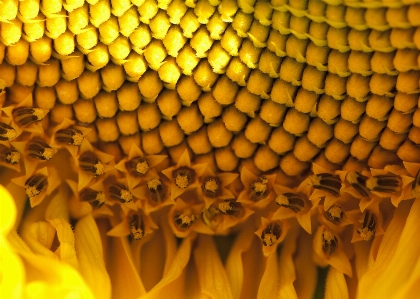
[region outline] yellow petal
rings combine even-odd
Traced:
[[[258,291],[258,298],[264,299],[265,298],[269,298],[278,291],[278,261],[277,254],[271,254],[266,258],[266,265],[265,270],[260,283]]]
[[[76,251],[80,266],[80,271],[87,284],[89,285],[96,298],[102,298],[104,299],[111,298],[111,282],[104,263],[102,243],[98,228],[92,216],[89,214],[78,221],[75,230]]]
[[[343,273],[331,266],[328,272],[326,284],[325,299],[348,299],[349,297],[346,280]],[[367,298],[376,298],[374,297],[364,297]]]

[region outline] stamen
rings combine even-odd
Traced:
[[[195,174],[193,170],[187,167],[181,167],[175,170],[174,169],[173,175],[175,183],[178,187],[183,189],[188,187],[194,179]]]
[[[13,111],[13,117],[16,123],[17,123],[21,126],[26,126],[41,120],[45,117],[46,113],[45,110],[39,108],[25,107],[20,107],[22,108],[18,108]]]
[[[224,201],[218,204],[218,208],[220,212],[227,215],[231,215],[235,214],[235,209],[237,205],[237,203],[233,200],[224,200]]]
[[[56,132],[55,138],[58,142],[79,146],[82,142],[84,138],[83,134],[80,130],[76,129],[69,128],[67,129],[60,130]]]
[[[149,190],[153,200],[156,202],[161,202],[164,200],[165,196],[165,194],[162,181],[158,178],[153,178],[147,182],[147,186]]]
[[[277,242],[281,235],[281,228],[279,224],[275,223],[270,223],[262,232],[261,237],[264,246],[271,246],[275,244]]]
[[[388,175],[379,175],[370,177],[366,182],[366,186],[369,190],[378,192],[389,193],[395,193],[400,191],[400,177],[395,175],[390,174]]]
[[[0,140],[3,141],[10,141],[17,137],[17,133],[15,129],[12,127],[4,123],[0,122]]]
[[[202,216],[203,221],[208,227],[213,228],[217,225],[218,221],[217,220],[217,216],[220,216],[220,211],[216,208],[212,206],[211,206],[207,209],[203,209]]]
[[[41,193],[41,192],[47,185],[48,184],[47,179],[44,175],[38,174],[36,174],[27,179],[25,183],[25,191],[28,197],[33,197]]]
[[[336,205],[332,205],[325,213],[326,219],[335,224],[338,225],[341,221],[344,215],[342,208]]]
[[[416,175],[414,180],[412,184],[412,195],[416,198],[420,198],[420,170],[419,170]]]
[[[93,156],[87,155],[79,158],[79,165],[82,170],[86,172],[95,176],[97,176],[102,175],[105,171],[104,166],[100,160]]]
[[[134,174],[138,174],[143,175],[147,173],[149,169],[149,165],[146,159],[138,157],[137,157],[128,162],[127,163],[127,168]]]
[[[0,160],[1,160],[9,164],[16,164],[18,163],[20,158],[20,154],[16,149],[7,147],[7,146],[0,144]]]
[[[285,193],[277,196],[275,200],[278,205],[291,209],[292,211],[296,213],[300,212],[303,208],[305,204],[304,200],[298,194],[292,193]]]
[[[174,219],[175,223],[181,228],[183,229],[187,229],[194,223],[197,218],[197,216],[195,215],[183,213],[177,213],[179,214],[175,214]]]
[[[144,235],[144,226],[143,222],[141,218],[138,214],[135,214],[131,217],[130,222],[130,229],[131,235],[134,240],[140,240]]]
[[[209,177],[205,179],[202,185],[202,189],[205,196],[212,197],[217,197],[219,194],[220,186],[220,182],[218,178],[216,177]]]
[[[127,189],[127,187],[122,184],[117,183],[109,187],[110,197],[119,201],[122,203],[132,202],[132,196],[131,192]]]
[[[357,172],[349,172],[346,177],[346,179],[351,186],[362,196],[367,198],[371,195],[369,191],[366,187],[366,181],[368,178],[364,176]]]
[[[374,238],[376,231],[376,223],[377,223],[375,214],[367,210],[364,213],[359,219],[359,221],[360,225],[356,228],[357,233],[359,233],[363,240],[368,241],[369,241]]]
[[[40,141],[38,142],[33,142],[29,144],[28,149],[28,153],[30,157],[39,159],[44,160],[50,160],[56,152],[56,150],[50,147],[47,143]]]
[[[341,187],[341,181],[339,176],[338,175],[334,175],[327,173],[319,173],[321,174],[314,175],[310,177],[310,184],[316,189],[318,189],[326,191],[331,193],[336,196],[339,196]]]
[[[89,203],[92,207],[93,208],[98,208],[102,206],[105,202],[105,195],[102,191],[98,191],[88,188],[81,191],[80,195],[80,199]]]
[[[265,197],[267,192],[267,188],[268,180],[265,176],[260,176],[252,185],[251,183],[251,188],[253,192],[252,196],[251,194],[251,199],[255,201],[257,201]]]
[[[324,253],[328,255],[332,255],[334,253],[338,246],[338,240],[335,235],[328,230],[324,230],[324,231],[322,234],[322,249]]]

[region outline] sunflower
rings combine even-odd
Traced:
[[[413,0],[374,1],[328,0],[293,1],[269,0],[67,0],[4,0],[0,2],[0,195],[1,297],[8,298],[318,298],[415,298],[420,290],[420,245],[418,241],[420,212],[420,2]]]

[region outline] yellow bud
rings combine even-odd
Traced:
[[[217,102],[216,101],[213,96],[211,92],[207,92],[202,94],[198,100],[198,106],[202,115],[204,116],[204,121],[205,123],[209,123],[213,121],[216,117],[220,116],[222,112],[222,106]]]
[[[270,32],[267,42],[267,49],[273,52],[274,53],[279,57],[287,56],[286,55],[286,45],[288,37],[288,35],[283,35],[281,34],[276,30],[271,29]]]
[[[79,100],[75,102],[72,106],[75,114],[75,116],[79,122],[88,124],[94,122],[96,118],[96,112],[93,101],[89,100],[79,99]]]
[[[115,16],[111,16],[110,18],[102,23],[98,26],[99,32],[99,38],[102,43],[106,45],[109,45],[116,40],[119,35],[120,35],[119,30],[118,20]]]
[[[43,36],[45,32],[45,17],[41,15],[38,15],[37,17],[29,22],[24,23],[23,26],[23,31],[24,33],[22,37],[26,39],[29,42],[33,42],[43,37]]]
[[[54,59],[50,59],[50,60],[45,63],[47,64],[41,65],[39,67],[37,83],[38,85],[43,87],[45,86],[49,87],[50,86],[54,86],[59,80],[61,76],[61,73],[59,60]]]
[[[366,114],[374,119],[382,121],[382,120],[386,120],[388,117],[389,112],[392,108],[394,104],[393,98],[390,98],[385,96],[381,96],[374,94],[373,94],[367,102],[366,109]]]
[[[309,34],[308,34],[312,42],[316,44],[318,46],[326,46],[328,45],[327,38],[327,33],[329,29],[330,28],[328,24],[324,22],[319,23],[317,22],[311,22],[309,29]]]
[[[305,162],[303,162],[299,160],[290,152],[281,158],[280,163],[280,167],[281,169],[286,175],[291,176],[296,176],[301,174],[305,171],[310,167],[311,163]]]
[[[212,47],[209,52],[208,55],[208,61],[209,63],[212,67],[214,72],[220,74],[226,73],[225,72],[225,70],[229,63],[231,57],[222,47],[220,43],[221,42],[216,42]]]
[[[125,74],[122,66],[113,64],[114,63],[108,63],[105,67],[100,70],[101,77],[102,81],[102,88],[106,91],[110,91],[117,90],[123,85],[125,78]],[[133,103],[133,104],[138,106],[139,103]]]
[[[231,147],[235,154],[238,158],[247,158],[251,157],[254,153],[257,147],[257,144],[253,143],[250,141],[245,137],[245,133],[241,133],[241,134],[235,136],[231,144]]]
[[[139,106],[141,102],[141,98],[139,89],[137,84],[130,82],[126,82],[120,87],[122,88],[116,88],[117,92],[117,97],[119,105],[119,110],[122,111],[132,111],[136,110]],[[109,69],[106,70],[112,72],[110,73],[115,73],[115,70]],[[121,82],[125,82],[123,78]],[[102,78],[104,78],[104,76],[102,73]],[[122,70],[121,73],[123,73]],[[121,76],[124,77],[124,75]]]
[[[420,151],[418,145],[414,144],[411,140],[405,140],[405,141],[399,148],[397,152],[398,157],[403,161],[412,162],[418,163],[419,161]],[[388,160],[384,160],[382,161],[386,161]]]
[[[330,27],[327,34],[327,39],[328,45],[329,47],[340,51],[341,52],[349,51],[351,49],[350,48],[348,44],[348,35],[349,29],[346,27],[342,28],[338,28]]]
[[[161,121],[161,114],[159,109],[156,103],[148,103],[144,104],[144,103],[138,107],[137,112],[137,117],[139,126],[142,131],[149,131],[159,126],[159,125]]]
[[[43,0],[45,1],[40,1],[42,2],[41,6],[41,10],[45,16],[46,15],[49,19],[51,16],[51,14],[56,14],[62,11],[62,0]]]
[[[284,154],[292,150],[293,150],[296,137],[292,134],[288,132],[282,127],[277,127],[279,128],[274,129],[271,134],[268,143],[269,147],[275,152],[280,155]]]
[[[78,89],[77,81],[76,80],[68,81],[61,79],[55,86],[57,97],[62,104],[72,104],[76,102],[79,96]]]
[[[74,34],[70,31],[68,30],[62,34],[55,39],[54,40],[54,48],[56,52],[60,55],[65,56],[69,55],[73,53],[75,49],[75,43]]]
[[[256,112],[259,110],[261,102],[261,98],[258,96],[249,92],[250,91],[246,88],[241,88],[238,93],[235,102],[235,107],[240,111],[246,114],[250,117],[253,118],[256,116]]]
[[[193,37],[193,33],[200,27],[200,23],[198,22],[197,18],[192,9],[188,9],[184,16],[182,18],[179,24],[183,31],[184,36],[187,38],[191,38]]]
[[[177,65],[182,69],[183,74],[187,75],[188,76],[192,75],[192,71],[193,71],[200,61],[200,60],[196,55],[196,53],[194,49],[188,44],[182,48],[176,58]]]
[[[296,86],[300,86],[303,72],[305,65],[305,64],[297,62],[297,61],[289,57],[286,57],[283,61],[280,70],[280,78],[285,81],[291,83]]]
[[[194,35],[190,41],[190,44],[192,48],[196,51],[196,56],[200,58],[202,58],[207,57],[207,53],[206,53],[211,47],[213,43],[213,40],[212,40],[208,31],[203,25]]]
[[[169,21],[173,24],[179,24],[181,19],[185,14],[188,8],[183,0],[174,0],[168,5],[167,12],[170,18]]]
[[[251,26],[253,20],[253,16],[245,13],[241,11],[236,14],[234,18],[231,26],[236,32],[239,37],[246,37],[248,36],[248,32]]]
[[[181,75],[181,70],[176,63],[175,58],[171,57],[167,58],[164,63],[159,69],[158,72],[160,79],[164,82],[164,86],[168,89],[175,89],[177,83]]]
[[[129,40],[125,37],[121,35],[119,35],[109,46],[108,44],[108,49],[111,56],[114,60],[112,61],[120,61],[126,59],[129,54],[131,50],[131,46]]]
[[[172,1],[170,0],[158,0],[158,6],[160,9],[167,10],[168,8],[168,7]]]
[[[198,22],[202,24],[207,24],[210,18],[213,14],[214,13],[216,8],[212,5],[206,0],[199,0],[194,8],[194,12],[197,17]]]
[[[271,100],[265,100],[261,106],[261,109],[259,113],[260,117],[268,124],[273,127],[278,126],[282,123],[284,117],[287,109],[288,108],[284,105],[279,104]]]
[[[359,30],[363,30],[367,28],[365,19],[364,14],[365,16],[365,9],[360,7],[348,7],[345,12],[345,20],[350,27]]]
[[[250,73],[250,69],[237,57],[234,57],[230,62],[226,71],[226,75],[234,82],[241,86],[245,86],[247,82]]]
[[[86,2],[85,4],[80,7],[79,7],[68,13],[68,29],[73,33],[77,35],[77,34],[81,33],[84,28],[89,25],[89,16],[88,5]]]
[[[420,144],[420,128],[413,125],[409,132],[409,134],[408,136],[411,141],[416,144]],[[401,138],[403,138],[404,134]]]
[[[17,103],[22,102],[28,98],[31,94],[33,92],[34,86],[28,87],[22,85],[16,82],[14,82],[12,86],[10,86],[7,92],[8,97],[12,102]],[[40,120],[44,117],[40,115]],[[18,122],[20,121],[15,121]]]
[[[220,76],[215,85],[212,91],[214,97],[216,101],[222,105],[227,105],[231,104],[235,101],[236,95],[238,91],[238,85],[230,80],[226,75],[222,75],[224,76]]]
[[[134,134],[138,132],[138,128],[137,115],[136,111],[124,112],[120,111],[117,115],[116,119],[119,130],[121,134],[126,135],[130,135]]]
[[[311,42],[307,45],[305,57],[308,64],[314,66],[318,69],[322,71],[326,71],[327,69],[328,57],[330,50],[328,47],[320,47]]]
[[[298,38],[293,35],[290,35],[286,43],[286,52],[289,57],[294,58],[297,62],[304,63],[306,62],[306,59],[305,54],[307,50],[307,47],[309,43],[309,40],[302,40]]]
[[[351,144],[350,151],[351,155],[359,160],[363,160],[368,158],[371,152],[375,146],[377,142],[370,142],[366,140],[359,135],[358,134]]]
[[[208,137],[207,131],[207,127],[206,126],[202,126],[198,131],[191,134],[187,137],[187,141],[189,146],[193,152],[197,155],[201,154],[205,154],[211,151],[212,147]]]
[[[35,86],[34,92],[34,96],[35,106],[40,108],[45,109],[51,110],[56,104],[56,95],[54,87],[43,87]],[[72,109],[71,107],[70,105],[70,109]]]
[[[177,115],[177,114],[181,108],[181,101],[176,91],[170,90],[164,90],[158,96],[156,101],[160,110],[162,114],[162,118],[166,119],[167,120],[172,120],[173,117]]]
[[[6,46],[2,43],[0,43],[0,65],[3,61],[5,56],[6,49]]]
[[[133,50],[140,54],[142,54],[145,47],[150,43],[151,39],[151,35],[150,30],[148,26],[144,24],[140,24],[140,25],[137,29],[132,32],[129,38],[131,42]]]
[[[15,19],[18,13],[18,5],[19,1],[13,0],[2,0],[0,4],[0,20],[2,23],[2,25],[8,21],[11,21]]]
[[[140,16],[140,20],[142,23],[149,24],[149,22],[157,13],[159,9],[157,4],[156,1],[152,0],[145,0],[143,4],[139,7],[138,6],[138,11]]]
[[[18,42],[21,37],[22,33],[22,23],[19,19],[15,19],[8,22],[3,22],[1,23],[0,32],[1,42],[7,46],[10,46]]]
[[[101,24],[108,20],[111,16],[111,12],[110,1],[108,0],[100,0],[95,3],[96,4],[91,4],[89,7],[90,19],[90,23],[96,27],[98,28]]]
[[[77,79],[79,91],[81,97],[87,99],[91,99],[96,95],[97,95],[101,88],[101,81],[99,72],[92,72],[88,70],[85,70]]]
[[[164,146],[160,137],[158,128],[148,132],[143,132],[141,135],[141,140],[142,148],[145,154],[153,155],[156,154],[161,153],[164,148]]]
[[[273,87],[271,93],[271,99],[276,102],[280,104],[283,104],[289,107],[294,107],[293,100],[298,89],[298,87],[291,84],[283,80],[279,79],[278,79],[274,82]]]
[[[262,53],[259,60],[259,64],[258,67],[260,71],[268,75],[272,78],[276,78],[279,77],[279,73],[280,67],[282,60],[282,58],[277,56],[277,55],[269,50],[265,49]]]
[[[121,29],[120,31],[123,36],[129,37],[133,32],[140,24],[139,17],[138,13],[135,7],[132,7],[129,9],[121,16],[118,19],[119,26]]]
[[[329,143],[325,149],[324,153],[326,158],[331,162],[336,164],[340,164],[345,162],[347,159],[350,153],[350,145],[344,143],[337,139],[333,138]]]
[[[83,31],[76,36],[76,40],[79,46],[80,47],[81,47],[84,54],[88,54],[90,49],[97,45],[98,41],[98,32],[96,28],[92,25],[88,25]]]
[[[124,154],[128,156],[131,148],[132,146],[132,144],[140,145],[141,143],[140,134],[137,133],[132,135],[126,136],[120,136],[118,140],[120,146]]]
[[[267,44],[266,42],[270,32],[270,27],[265,26],[256,20],[254,20],[248,33],[249,38],[252,42],[255,47],[261,48],[265,48]]]
[[[351,143],[359,131],[358,125],[343,119],[340,119],[334,126],[334,137],[339,140],[345,143]],[[317,145],[320,146],[318,143],[316,143],[315,137],[311,138],[312,134],[318,136],[318,138],[317,139],[325,137],[322,134],[326,131],[324,130],[320,130],[316,134],[312,133],[315,129],[313,131],[312,126],[312,122],[308,133],[308,137],[311,141],[312,142]],[[326,125],[327,124],[322,121],[322,123]],[[330,127],[332,126],[327,126]]]
[[[29,44],[26,40],[22,39],[21,39],[13,45],[9,45],[7,48],[6,54],[6,58],[10,64],[15,65],[22,65],[27,61],[29,54]]]
[[[228,146],[233,136],[232,132],[227,129],[224,124],[222,120],[221,121],[220,119],[213,122],[207,126],[207,132],[211,143],[214,148],[218,148]]]
[[[365,109],[366,103],[364,102],[360,102],[355,99],[351,97],[347,97],[343,102],[341,105],[341,118],[351,122],[353,123],[357,123],[360,121],[360,117],[365,113]]]
[[[251,41],[247,39],[243,42],[240,50],[239,51],[239,57],[243,63],[245,63],[248,67],[249,68],[256,68],[258,65],[259,58],[261,54],[262,50],[261,48],[256,48]]]
[[[188,135],[200,129],[203,124],[203,117],[198,108],[197,104],[193,103],[191,106],[182,108],[177,115],[177,120],[179,125],[186,135]]]
[[[102,141],[106,142],[110,142],[118,140],[119,136],[119,130],[116,122],[114,118],[110,118],[108,119],[97,119],[95,123],[98,132],[98,136]],[[77,111],[76,113],[76,118],[77,116]]]
[[[90,63],[86,65],[87,69],[94,72],[95,71],[104,67],[108,64],[110,56],[108,51],[108,47],[102,43],[98,43],[93,49],[92,47],[92,51],[88,53],[87,58],[88,62]]]
[[[210,33],[211,38],[214,40],[221,40],[226,29],[228,25],[228,23],[224,22],[222,19],[222,17],[219,12],[217,12],[213,14],[213,15],[210,19],[206,26],[206,27]]]
[[[95,104],[97,115],[102,118],[109,118],[114,117],[118,110],[118,103],[116,95],[116,92],[112,91],[113,92],[106,92],[102,90],[93,98],[94,105]]]
[[[175,146],[181,143],[184,139],[184,134],[181,128],[180,128],[176,119],[172,119],[172,120],[162,122],[159,126],[158,128],[161,139],[165,147],[170,147]]]
[[[259,21],[262,25],[266,26],[270,26],[272,23],[273,6],[267,1],[260,1],[260,0],[256,2],[254,9],[254,18]],[[297,2],[294,2],[296,1],[290,3],[290,5],[292,5]]]
[[[311,162],[312,159],[319,153],[321,149],[308,140],[307,136],[302,136],[296,140],[293,151],[294,156],[299,160],[305,162]]]
[[[150,68],[154,70],[158,70],[162,64],[167,55],[166,51],[163,44],[161,40],[152,40],[154,41],[150,42],[144,52],[144,56],[149,65]]]
[[[368,97],[370,90],[369,84],[370,80],[370,77],[364,77],[358,74],[354,73],[347,79],[347,91],[348,95],[355,98],[356,100],[361,101],[365,101],[369,98]]]
[[[233,20],[232,18],[236,13],[238,9],[237,1],[235,0],[222,0],[220,4],[218,6],[218,12],[220,13],[221,17],[224,22],[232,22]]]
[[[218,78],[218,74],[214,73],[208,61],[203,59],[194,70],[193,72],[193,76],[196,83],[201,87],[203,91],[210,91],[217,80]]]
[[[299,17],[301,16],[298,16],[292,15],[290,19],[290,29],[294,36],[300,39],[307,39],[309,30],[309,27],[311,23],[311,20],[305,16]]]
[[[132,4],[131,4],[130,0],[111,0],[112,11],[111,11],[114,16],[120,17],[129,9]]]
[[[405,114],[394,109],[393,109],[390,114],[387,124],[387,127],[393,131],[393,132],[401,134],[408,132],[413,122],[413,115],[411,114]]]
[[[164,10],[159,10],[155,16],[150,21],[149,26],[152,32],[152,35],[154,38],[162,40],[166,35],[171,25],[170,20],[169,22],[169,17]]]
[[[49,113],[51,121],[58,124],[62,123],[65,119],[66,118],[70,119],[74,119],[74,114],[73,110],[72,105],[64,105],[59,103],[55,103]]]
[[[318,115],[321,119],[323,119],[326,123],[331,124],[335,123],[338,119],[341,111],[340,110],[341,101],[338,101],[329,96],[324,94],[319,100],[317,109]]]
[[[291,16],[292,16],[290,12],[286,10],[286,11],[275,10],[272,17],[272,28],[276,30],[282,34],[289,34],[290,32],[290,20]]]
[[[198,99],[202,92],[200,87],[199,87],[191,76],[181,76],[181,77],[177,84],[176,89],[182,101],[182,105],[187,106],[189,106]]]
[[[47,18],[46,19],[46,28],[45,35],[53,39],[55,39],[64,33],[67,29],[67,17],[66,12],[63,8],[62,10],[51,16]]]
[[[83,73],[85,66],[84,59],[84,55],[80,52],[77,50],[69,56],[65,58],[61,59],[62,78],[68,81],[69,81],[73,80],[77,78]]]
[[[83,0],[67,0],[66,3],[63,3],[63,7],[69,12],[71,12],[78,8],[82,7],[85,3],[85,1]]]
[[[138,83],[138,87],[143,98],[145,102],[152,102],[156,99],[163,87],[163,85],[159,77],[157,72],[150,69],[149,68],[139,80]]]
[[[222,119],[226,128],[230,131],[233,132],[238,132],[242,131],[246,124],[248,120],[247,116],[236,108],[234,105],[229,105],[231,106],[227,107],[223,110]]]
[[[271,132],[271,127],[263,120],[258,116],[254,117],[256,118],[251,119],[249,123],[247,125],[245,131],[245,137],[253,143],[256,143],[265,144],[269,137]]]
[[[394,108],[398,111],[405,113],[411,113],[415,111],[417,106],[418,101],[418,97],[417,94],[407,94],[403,92],[397,92],[393,102]]]
[[[184,46],[187,40],[188,39],[183,36],[181,28],[178,26],[171,26],[168,32],[164,38],[163,39],[163,43],[169,55],[176,58],[178,54],[178,53]]]
[[[267,145],[264,145],[259,147],[254,155],[254,162],[258,169],[265,172],[273,169],[277,167],[278,167],[280,159],[279,155],[278,155],[270,149]]]
[[[251,93],[258,95],[262,98],[265,99],[269,99],[270,97],[269,95],[272,88],[273,83],[273,79],[268,76],[257,69],[258,70],[252,70],[248,81],[247,88]]]
[[[131,52],[126,59],[128,61],[124,63],[124,70],[127,75],[126,79],[132,82],[138,82],[141,76],[146,72],[147,68],[147,63],[143,55],[141,55],[135,52]]]
[[[324,93],[324,86],[325,78],[327,74],[327,72],[323,72],[312,66],[306,66],[303,72],[302,77],[302,87],[306,89],[307,90],[312,91],[318,94],[320,94]]]
[[[328,73],[325,79],[325,83],[324,90],[326,94],[332,96],[334,99],[339,100],[343,100],[346,96],[346,88],[347,78],[344,78],[332,73]]]
[[[284,129],[290,133],[296,135],[296,136],[300,136],[309,129],[310,119],[309,115],[299,112],[296,109],[292,108],[290,109],[289,109],[285,117],[283,124]]]
[[[386,53],[382,52],[374,52],[372,57],[371,58],[370,62],[371,70],[376,73],[392,75],[396,74],[397,72],[394,67],[393,58],[394,60],[395,52]]]
[[[387,127],[381,132],[381,133],[379,144],[382,148],[395,152],[397,151],[400,146],[404,141],[407,137],[407,134],[397,134]],[[417,127],[413,127],[411,128],[416,128]],[[409,131],[411,132],[412,129]]]
[[[218,169],[219,169],[226,172],[234,171],[237,167],[239,163],[239,159],[238,158],[235,154],[230,147],[223,147],[225,148],[220,148],[215,150],[215,158]]]
[[[35,84],[37,78],[38,70],[38,66],[30,60],[29,60],[24,64],[16,67],[16,71],[17,71],[15,80],[22,85],[27,86],[31,86]]]

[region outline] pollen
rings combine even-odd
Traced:
[[[19,108],[13,111],[14,120],[21,126],[26,126],[39,121],[43,119],[46,115],[46,111],[42,109],[38,108]]]
[[[273,246],[279,239],[281,235],[281,228],[279,224],[275,223],[271,223],[262,231],[261,236],[261,240],[263,241],[263,245],[266,246]]]
[[[202,189],[205,195],[211,197],[216,197],[218,194],[219,189],[220,191],[220,180],[215,177],[210,177],[205,179],[202,185]]]
[[[97,176],[104,174],[105,170],[104,166],[101,161],[97,158],[93,156],[89,155],[84,155],[79,158],[79,166],[81,169],[87,173]]]
[[[344,215],[344,213],[341,207],[336,205],[332,205],[325,213],[326,219],[335,224],[338,225],[341,221]]]
[[[42,192],[46,187],[48,183],[47,179],[44,175],[40,174],[36,174],[27,179],[25,183],[25,191],[28,197],[32,197],[36,196]]]
[[[336,250],[338,246],[338,240],[336,236],[330,231],[328,230],[324,230],[322,234],[322,249],[325,254],[329,256],[333,254]]]
[[[258,200],[263,198],[266,196],[267,190],[268,179],[264,176],[261,176],[260,178],[251,185],[251,189],[253,192],[252,197],[251,195],[252,200]]]
[[[2,144],[0,144],[0,159],[5,162],[9,164],[16,164],[19,162],[21,155],[15,148],[10,148]]]
[[[108,188],[110,195],[110,197],[114,199],[120,201],[118,202],[124,203],[131,202],[133,198],[133,197],[131,193],[127,188],[127,187],[122,184],[115,183],[117,184],[114,184]]]
[[[365,197],[369,197],[370,195],[369,189],[366,187],[366,183],[367,177],[364,176],[357,172],[349,172],[346,177],[346,179],[351,186],[362,196]]]
[[[191,185],[191,184],[194,180],[194,171],[191,169],[187,167],[181,167],[175,170],[174,169],[173,175],[174,181],[177,187],[182,189],[186,188]]]
[[[328,192],[336,196],[340,195],[340,191],[342,184],[340,179],[339,176],[330,174],[328,173],[322,173],[320,174],[311,176],[309,182],[313,187],[313,188],[323,190]]]
[[[219,211],[224,214],[231,215],[233,215],[235,211],[234,212],[236,204],[233,200],[224,200],[224,201],[219,203],[218,206]]]
[[[82,132],[81,131],[77,129],[73,129],[69,128],[70,129],[65,129],[57,131],[55,137],[57,141],[62,143],[74,145],[78,146],[82,144],[84,137]]]
[[[369,190],[378,192],[389,193],[395,193],[400,191],[400,186],[401,182],[399,177],[395,175],[376,175],[378,176],[373,176],[366,180],[366,186]]]
[[[140,216],[136,214],[131,217],[130,228],[131,235],[134,240],[140,240],[144,235],[144,225],[142,220]]]
[[[36,158],[42,160],[50,160],[56,152],[56,150],[50,147],[47,143],[41,141],[39,142],[33,142],[29,144],[28,149],[28,155],[33,158]]]
[[[197,216],[196,215],[183,213],[184,214],[179,213],[174,216],[174,220],[177,225],[181,228],[183,229],[187,229],[197,220]]]
[[[98,191],[88,188],[83,190],[80,193],[80,199],[87,202],[94,208],[98,208],[102,206],[105,202],[105,195],[102,191]]]
[[[17,133],[15,129],[12,127],[4,123],[0,122],[0,140],[3,141],[10,141],[16,138],[17,137]]]
[[[305,204],[304,200],[302,198],[299,194],[291,193],[283,193],[285,194],[278,195],[275,200],[276,203],[280,206],[290,209],[294,212],[297,213],[301,211],[304,208]]]
[[[164,201],[165,197],[165,192],[164,187],[162,181],[158,178],[155,177],[148,181],[147,182],[147,187],[151,195],[153,201],[160,203],[160,202]]]
[[[367,210],[360,217],[358,221],[359,225],[356,229],[357,232],[361,237],[364,241],[369,241],[374,238],[376,232],[376,228],[377,222],[375,214]]]

